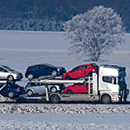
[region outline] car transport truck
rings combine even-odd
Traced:
[[[127,88],[127,85],[125,81],[126,72],[126,68],[115,65],[103,65],[99,67],[99,69],[98,74],[94,73],[93,72],[92,76],[85,77],[82,79],[71,80],[55,79],[34,79],[29,82],[38,82],[46,84],[45,86],[46,88],[46,92],[45,96],[39,96],[53,103],[57,103],[61,101],[100,101],[105,104],[107,104],[117,102],[126,102],[128,97],[129,91]],[[69,94],[61,92],[53,93],[49,92],[47,88],[48,85],[53,84],[66,84],[69,83],[82,83],[86,84],[87,90],[88,88],[88,93],[73,93]]]

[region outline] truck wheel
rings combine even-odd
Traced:
[[[50,102],[53,103],[59,103],[60,101],[60,97],[56,94],[54,94],[50,96]]]
[[[111,102],[111,97],[108,95],[103,95],[101,99],[101,102],[104,104],[110,104]]]
[[[66,93],[69,94],[73,94],[72,90],[69,89],[69,91],[68,89]]]

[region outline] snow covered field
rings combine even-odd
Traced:
[[[40,103],[34,104],[6,104],[0,103],[0,130],[32,130],[39,129],[37,130],[49,129],[47,130],[54,129],[61,129],[66,130],[71,129],[75,130],[84,129],[93,129],[91,130],[97,129],[102,130],[107,129],[114,129],[119,130],[130,129],[130,122],[129,124],[130,116],[130,110],[129,103],[124,105],[120,104],[105,105],[97,104],[84,103],[66,104],[45,104]],[[30,65],[42,63],[48,63],[52,64],[56,66],[65,66],[68,70],[72,68],[78,64],[89,63],[86,61],[81,61],[75,57],[71,57],[67,55],[67,50],[70,44],[69,41],[65,41],[62,36],[62,33],[58,32],[33,32],[11,31],[0,31],[0,63],[19,70],[24,74],[27,67]],[[115,50],[114,54],[110,55],[106,57],[102,57],[101,61],[97,63],[98,65],[105,64],[117,64],[121,66],[125,66],[127,70],[127,75],[126,80],[129,90],[130,88],[130,43],[129,45],[130,39],[130,33],[125,36],[129,42],[124,46],[120,45],[118,50]],[[22,82],[18,83],[24,86],[26,85],[26,79],[24,78]],[[128,99],[130,102],[130,95]],[[3,114],[7,112],[9,114]],[[36,112],[38,114],[32,114]],[[36,111],[41,110],[38,112]]]

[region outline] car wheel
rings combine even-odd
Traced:
[[[10,74],[7,78],[7,81],[14,81],[14,77],[11,75]]]
[[[53,103],[59,103],[60,101],[60,97],[56,94],[52,94],[50,97],[50,102]]]
[[[29,96],[29,97],[33,95],[33,94],[32,90],[28,90],[27,92],[27,96]]]
[[[65,79],[66,80],[70,80],[72,78],[70,76],[66,76]]]
[[[13,98],[14,96],[14,94],[11,90],[8,94],[9,99],[10,98]]]
[[[69,89],[69,91],[68,89],[66,93],[69,94],[73,94],[72,90]]]
[[[57,76],[57,71],[52,71],[52,76]]]
[[[33,79],[33,75],[31,74],[29,74],[28,77],[29,80],[32,80]]]
[[[50,90],[51,93],[56,93],[57,92],[57,88],[55,87],[51,87]]]
[[[91,77],[93,72],[89,72],[88,75],[89,76]]]
[[[101,99],[101,101],[103,104],[107,104],[111,103],[111,97],[108,95],[103,95]]]

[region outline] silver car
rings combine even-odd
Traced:
[[[23,78],[22,72],[21,74],[20,72],[13,69],[9,67],[4,65],[0,65],[0,80],[14,81],[17,81]]]
[[[28,82],[25,88],[25,92],[27,95],[28,96],[41,95],[46,94],[45,88],[45,84],[43,83],[34,83]],[[65,88],[63,84],[59,84],[55,85],[47,85],[48,91],[52,93],[56,92],[60,92]]]

